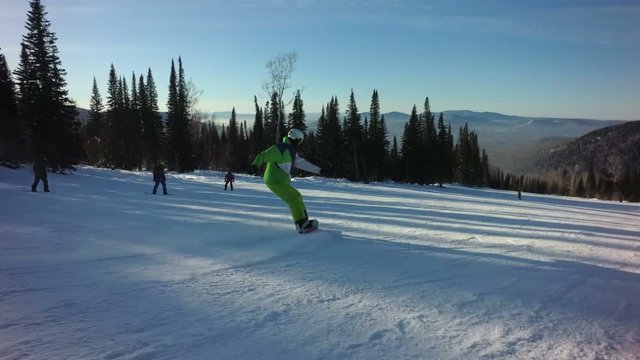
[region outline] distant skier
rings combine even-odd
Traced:
[[[37,158],[33,164],[34,182],[32,183],[31,190],[33,192],[37,192],[37,187],[41,179],[43,183],[44,192],[50,192],[49,187],[45,162],[47,160],[44,158]]]
[[[267,164],[263,179],[267,187],[284,201],[288,205],[298,233],[305,233],[317,229],[318,225],[317,219],[309,219],[301,193],[291,186],[291,173],[297,168],[316,174],[320,174],[320,168],[306,160],[297,154],[297,146],[304,140],[304,134],[301,130],[295,129],[291,129],[283,139],[283,143],[278,143],[270,147],[257,155],[252,164],[250,174],[258,174],[258,167],[265,163]]]
[[[230,190],[233,191],[233,184],[235,180],[233,173],[229,170],[225,176],[225,183],[224,188],[225,192],[227,189],[227,185],[230,185]]]
[[[153,190],[153,194],[156,194],[159,184],[162,184],[163,191],[163,195],[167,195],[166,180],[165,172],[164,167],[164,163],[162,162],[157,162],[154,167],[153,174],[153,180],[155,183]]]

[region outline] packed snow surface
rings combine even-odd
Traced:
[[[293,184],[302,192],[310,215],[319,219],[321,231],[304,235],[296,233],[287,208],[257,177],[237,175],[234,192],[223,190],[223,173],[168,174],[169,196],[152,195],[151,174],[82,167],[72,175],[48,174],[52,193],[28,192],[33,176],[28,168],[13,170],[0,167],[0,359],[549,359],[640,359],[640,205],[527,194],[519,201],[516,193],[450,185],[443,188],[389,183],[363,184],[315,177],[295,180]]]

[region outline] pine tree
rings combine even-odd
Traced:
[[[230,119],[228,125],[228,129],[227,136],[229,143],[235,146],[239,144],[241,142],[236,113],[235,108],[233,106]]]
[[[404,179],[403,174],[402,167],[402,163],[398,148],[397,140],[395,135],[393,139],[392,147],[389,154],[388,168],[387,172],[392,180],[396,181],[400,181]]]
[[[367,168],[371,179],[379,181],[383,180],[385,176],[385,164],[387,160],[389,149],[389,142],[387,138],[387,130],[384,115],[380,115],[380,107],[378,91],[373,89],[370,111],[370,119],[368,129],[367,164]]]
[[[0,163],[17,165],[20,161],[25,160],[23,155],[26,151],[26,145],[23,140],[23,128],[18,115],[18,107],[16,89],[15,85],[11,77],[11,73],[5,58],[3,54],[0,54]]]
[[[471,185],[480,185],[482,181],[482,162],[480,149],[477,134],[471,130],[470,135],[470,155],[471,177]]]
[[[123,109],[124,105],[121,99],[120,85],[114,65],[111,64],[108,81],[107,98],[106,123],[108,131],[108,144],[109,152],[108,163],[113,167],[121,167],[123,162],[123,140],[124,136],[123,121]]]
[[[594,168],[593,161],[590,161],[585,185],[585,193],[586,197],[591,198],[595,197],[596,195],[597,190],[596,177]]]
[[[178,143],[179,147],[178,160],[178,171],[183,172],[191,171],[195,168],[193,157],[193,148],[191,132],[191,115],[189,111],[191,108],[190,100],[188,93],[184,70],[181,58],[179,56],[178,61],[179,66],[178,71],[178,86],[177,90],[178,98],[178,116],[180,132],[180,137]]]
[[[358,181],[362,180],[362,168],[363,156],[362,151],[363,137],[361,120],[361,116],[358,110],[354,94],[352,89],[349,102],[346,112],[345,124],[343,128],[344,140],[344,145],[345,162],[344,167],[346,170],[346,177],[352,180]]]
[[[233,106],[226,134],[227,139],[226,160],[227,160],[226,165],[227,168],[236,169],[239,167],[241,160],[239,154],[240,147],[242,142],[238,125],[235,108]]]
[[[180,172],[186,172],[194,169],[193,148],[191,133],[191,117],[189,113],[190,106],[187,91],[187,84],[185,78],[184,69],[182,66],[182,58],[178,57],[178,71],[176,74],[175,63],[171,60],[171,72],[169,78],[169,96],[167,100],[167,126],[169,167]]]
[[[305,138],[303,145],[304,149],[304,158],[315,164],[319,164],[318,141],[314,131],[309,131]]]
[[[478,180],[478,185],[484,186],[488,186],[489,182],[489,173],[490,169],[489,160],[488,154],[486,153],[484,149],[482,149],[481,161],[480,166],[480,172]],[[522,190],[522,184],[519,188],[519,190]]]
[[[403,177],[407,182],[416,183],[420,181],[419,174],[419,170],[422,164],[420,162],[421,140],[419,135],[420,131],[418,116],[415,104],[414,105],[408,122],[405,126],[402,139],[401,152],[401,159],[403,171]]]
[[[278,132],[279,110],[277,93],[274,92],[271,97],[271,100],[267,103],[266,107],[264,123],[264,128],[265,138],[268,143],[272,143],[275,138],[275,142],[279,142],[282,140],[277,137]]]
[[[144,116],[143,123],[145,122],[149,125],[143,129],[143,136],[146,142],[148,152],[146,155],[148,163],[154,164],[165,156],[164,151],[167,142],[164,123],[161,114],[159,113],[157,89],[155,83],[151,69],[149,67],[146,78],[146,83],[143,88],[147,101],[147,105]],[[145,135],[145,131],[149,131],[149,133]]]
[[[87,122],[86,141],[87,152],[89,163],[98,166],[105,165],[105,161],[108,156],[108,141],[107,130],[104,118],[104,107],[95,77],[93,78],[92,94],[90,100],[90,109],[88,120]]]
[[[176,70],[174,61],[172,59],[169,82],[169,93],[167,103],[167,136],[168,140],[167,153],[167,159],[169,163],[169,169],[177,169],[179,165],[179,157],[180,150],[179,146],[182,135],[180,123],[180,113],[178,93],[178,83]]]
[[[444,182],[449,182],[452,180],[453,170],[453,142],[449,138],[451,128],[444,125],[444,119],[442,111],[439,115],[437,130],[436,153],[435,172],[436,180],[441,188]]]
[[[470,132],[467,124],[460,128],[460,129],[455,151],[456,155],[456,175],[459,182],[466,185],[478,185],[481,183],[482,173],[482,166],[480,154],[480,150],[478,144],[477,135],[472,131]]]
[[[323,169],[323,174],[330,177],[335,177],[342,176],[343,163],[344,161],[342,146],[342,130],[339,119],[339,106],[337,98],[333,97],[326,107],[322,109],[321,117],[318,122],[318,126],[316,135],[318,145],[317,150],[320,157],[318,165]]]
[[[255,117],[253,126],[252,137],[251,135],[252,143],[252,154],[254,155],[261,151],[263,151],[267,144],[265,137],[265,132],[263,120],[263,113],[257,101],[257,97],[254,96],[255,113]]]
[[[120,87],[123,106],[123,134],[122,163],[121,167],[125,169],[130,170],[137,168],[140,163],[139,159],[138,146],[141,141],[140,127],[139,125],[133,98],[134,92],[130,93],[128,85],[125,77],[120,77]],[[135,96],[137,99],[137,90],[135,90]]]
[[[136,81],[135,73],[132,74],[131,97],[129,111],[129,134],[128,138],[130,151],[128,155],[131,168],[136,168],[140,171],[142,169],[143,157],[143,148],[142,144],[143,140],[142,115],[140,104],[139,93]]]
[[[15,73],[18,79],[19,91],[19,111],[23,121],[29,124],[32,154],[36,158],[46,157],[48,164],[55,169],[71,167],[82,155],[83,151],[80,140],[80,126],[74,104],[68,96],[65,78],[66,72],[62,67],[58,54],[58,49],[56,44],[57,38],[50,28],[51,24],[46,18],[47,14],[44,7],[39,0],[31,0],[26,27],[28,32],[23,37],[22,48],[19,66]]]
[[[304,132],[307,130],[305,119],[305,113],[303,107],[303,101],[301,98],[300,89],[296,93],[293,103],[293,107],[292,111],[289,115],[287,126],[290,129],[296,128]]]
[[[241,123],[240,139],[240,143],[238,149],[238,155],[239,161],[237,165],[236,170],[246,170],[250,168],[250,164],[254,157],[251,153],[251,135],[248,129],[247,121],[246,120]]]
[[[437,145],[437,136],[434,121],[434,116],[431,111],[428,96],[424,103],[424,109],[419,118],[419,129],[420,139],[419,150],[418,150],[421,166],[419,166],[417,175],[419,183],[433,183],[436,179]]]

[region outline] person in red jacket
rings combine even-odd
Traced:
[[[234,176],[230,170],[229,170],[225,176],[225,184],[224,189],[226,192],[227,188],[228,183],[230,186],[230,190],[233,191],[233,184],[235,180]]]

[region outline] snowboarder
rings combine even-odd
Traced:
[[[159,162],[154,166],[153,175],[153,180],[155,183],[155,185],[153,189],[153,194],[156,194],[159,184],[162,184],[163,191],[163,195],[167,195],[166,180],[164,168],[164,164],[163,162]]]
[[[224,189],[226,192],[227,188],[228,183],[230,186],[230,190],[233,191],[233,184],[235,180],[234,176],[230,170],[229,170],[225,176],[225,182]]]
[[[48,183],[47,174],[45,163],[46,159],[44,158],[37,158],[33,165],[34,181],[31,187],[31,192],[37,192],[37,186],[41,179],[43,183],[44,192],[50,192]]]
[[[298,233],[305,233],[317,229],[319,223],[314,219],[309,219],[302,197],[299,191],[291,186],[291,173],[297,168],[316,174],[320,174],[320,168],[306,160],[296,153],[297,148],[304,138],[304,134],[301,130],[295,129],[291,129],[283,139],[283,143],[278,143],[270,147],[256,156],[251,166],[250,174],[257,174],[259,166],[266,163],[266,168],[263,179],[267,187],[284,201],[288,205]]]

